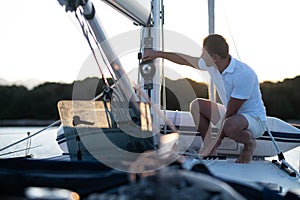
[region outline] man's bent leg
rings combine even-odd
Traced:
[[[211,120],[214,124],[215,123],[220,119],[218,108],[216,104],[210,101],[203,99],[196,99],[191,103],[190,107],[190,111],[194,120],[197,130],[200,134],[204,142],[204,146],[208,144],[212,141],[211,128],[210,123],[211,125]]]
[[[224,133],[225,135],[239,143],[243,143],[244,147],[243,151],[240,156],[237,160],[236,162],[239,163],[249,163],[252,159],[253,153],[255,149],[256,145],[256,141],[252,138],[251,133],[248,129],[247,131],[248,123],[247,119],[244,116],[240,115],[235,115],[227,119],[224,125]]]
[[[256,142],[254,138],[252,138],[251,133],[249,130],[244,130],[240,132],[239,136],[238,136],[236,141],[239,141],[244,144],[244,147],[242,152],[238,159],[235,161],[238,163],[250,163],[251,159],[252,160],[254,149],[255,151],[256,146]]]

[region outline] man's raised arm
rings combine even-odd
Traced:
[[[194,57],[184,54],[178,53],[166,52],[150,50],[145,50],[143,56],[143,61],[153,60],[157,58],[161,58],[166,59],[172,62],[182,65],[186,65],[194,68],[199,69],[198,65],[199,59],[198,57]]]

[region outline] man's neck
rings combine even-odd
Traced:
[[[218,67],[218,68],[221,74],[229,65],[231,60],[231,56],[228,56],[228,57],[221,61]]]

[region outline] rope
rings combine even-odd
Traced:
[[[297,170],[286,161],[284,156],[281,150],[272,134],[267,125],[266,124],[266,128],[269,135],[275,148],[277,152],[278,160],[282,162],[280,163],[284,166],[288,167],[294,172],[297,177],[300,177],[300,175]]]
[[[283,158],[284,160],[284,157],[279,147],[275,140],[275,139],[269,129],[267,125],[266,124],[266,128],[270,138],[271,138],[273,144],[275,148],[278,155],[279,161],[280,159],[280,162]],[[282,154],[282,157],[280,156],[279,155]]]

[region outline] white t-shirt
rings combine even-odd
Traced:
[[[259,82],[256,73],[247,65],[233,58],[231,58],[230,64],[221,74],[223,81],[225,89],[226,97],[226,101],[225,106],[227,106],[228,102],[231,97],[239,99],[247,99],[243,104],[237,113],[243,113],[248,114],[253,117],[258,117],[262,121],[266,121],[266,111],[262,99],[262,97],[259,86]]]

